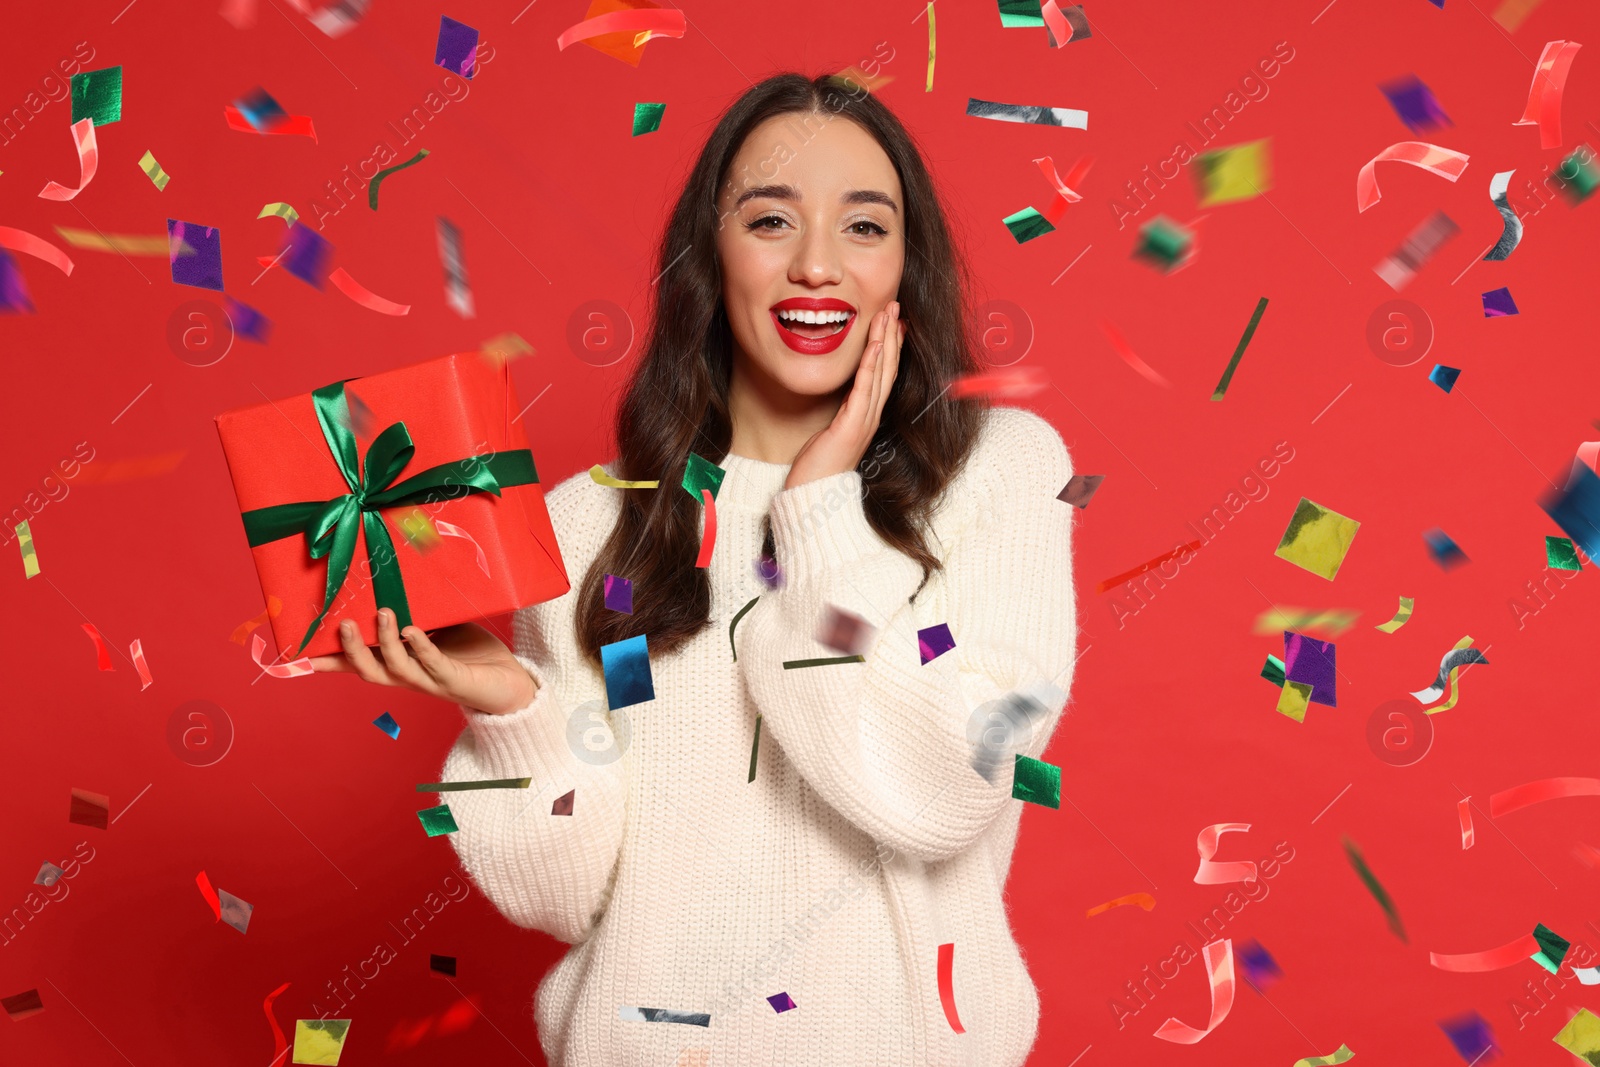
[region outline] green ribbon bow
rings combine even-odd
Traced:
[[[375,438],[367,450],[364,467],[358,460],[357,445],[352,429],[343,380],[313,391],[313,404],[331,454],[351,492],[327,500],[286,503],[246,511],[242,516],[251,548],[304,532],[312,559],[329,557],[324,606],[311,623],[296,653],[310,642],[347,577],[354,554],[358,520],[365,533],[377,605],[393,609],[399,629],[412,623],[392,538],[377,509],[442,501],[481,491],[501,495],[500,488],[539,482],[530,449],[487,454],[428,468],[403,481],[391,484],[413,457],[415,445],[403,421],[391,424]],[[478,469],[465,476],[461,468],[471,461]]]

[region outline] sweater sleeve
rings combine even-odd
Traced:
[[[579,758],[569,741],[568,721],[573,709],[594,696],[596,673],[580,660],[572,630],[572,592],[556,600],[520,610],[515,617],[517,658],[539,683],[531,704],[509,714],[493,715],[462,707],[467,725],[447,757],[441,782],[531,777],[531,788],[451,791],[440,796],[450,806],[459,830],[449,836],[466,871],[506,918],[517,925],[541,930],[572,945],[588,938],[609,901],[623,836],[627,755],[607,764]],[[571,816],[552,814],[552,804],[568,791],[575,791]],[[610,730],[600,712],[576,742],[583,748],[589,735]]]
[[[1066,446],[1050,425],[1032,413],[1000,408],[994,432],[981,441],[952,491],[976,494],[964,504],[973,516],[943,551],[946,617],[932,618],[929,587],[913,602],[922,567],[878,537],[862,509],[860,475],[853,470],[778,493],[771,510],[775,546],[785,585],[762,596],[738,630],[739,658],[756,705],[785,755],[824,800],[871,837],[925,861],[943,860],[969,847],[1012,800],[1012,756],[980,772],[984,759],[976,742],[994,721],[987,713],[1007,694],[1037,693],[1029,723],[1007,740],[1010,753],[1041,755],[1067,700],[1075,657],[1076,630],[1070,551],[1071,507],[1056,498],[1072,473]],[[859,614],[879,629],[862,662],[784,669],[784,661],[840,655],[813,637],[829,604]],[[919,654],[918,629],[947,623],[956,646],[924,665]]]

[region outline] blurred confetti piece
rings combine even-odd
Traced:
[[[109,805],[110,801],[108,796],[77,788],[71,788],[70,793],[69,822],[101,829],[109,829]]]
[[[876,634],[876,628],[861,616],[827,603],[815,636],[816,640],[830,649],[850,655],[863,653]]]
[[[634,67],[638,66],[643,56],[643,45],[650,35],[648,31],[634,32],[624,30],[605,33],[584,39],[582,43],[599,52],[613,57]],[[591,0],[584,17],[588,19],[617,11],[643,9],[658,9],[661,5],[650,0]]]
[[[234,643],[243,646],[251,631],[261,625],[265,625],[270,618],[276,617],[282,607],[282,601],[275,596],[269,595],[267,608],[260,614],[255,617],[240,624],[230,636],[230,640]]]
[[[236,100],[233,104],[255,131],[268,131],[282,124],[288,117],[281,105],[261,87],[257,86],[243,97]]]
[[[937,979],[941,1003],[947,1023],[955,1033],[960,1034],[965,1032],[958,1015],[953,988],[953,957],[955,946],[953,942],[939,945],[937,963]]]
[[[1400,119],[1413,133],[1428,132],[1452,125],[1451,120],[1443,111],[1431,90],[1414,75],[1407,75],[1379,85],[1379,90],[1386,97]]]
[[[252,636],[252,658],[256,665],[272,677],[279,678],[291,678],[315,673],[309,657],[305,657],[280,664],[270,664],[262,661],[267,645],[259,633]]]
[[[1458,817],[1460,825],[1462,845],[1463,850],[1472,848],[1475,841],[1475,830],[1473,825],[1470,802],[1470,796],[1458,801]]]
[[[1383,886],[1379,883],[1366,863],[1359,848],[1346,836],[1342,841],[1349,862],[1368,890],[1387,915],[1391,930],[1404,942],[1408,941],[1400,918],[1392,901]]]
[[[401,727],[389,712],[384,712],[381,716],[373,721],[374,725],[393,739],[397,740],[401,731]]]
[[[1091,36],[1090,28],[1084,13],[1083,5],[1073,5],[1064,9],[1059,6],[1056,0],[1045,0],[1040,12],[1047,32],[1048,47],[1058,48]]]
[[[1470,1067],[1476,1064],[1490,1052],[1499,1053],[1488,1022],[1475,1012],[1469,1012],[1462,1015],[1439,1021],[1438,1024],[1457,1051]]]
[[[601,662],[608,706],[612,710],[655,699],[652,670],[649,659],[647,634],[640,634],[626,639],[601,646]]]
[[[296,1020],[292,1061],[297,1064],[322,1065],[337,1065],[352,1021],[345,1019]]]
[[[1034,208],[1029,206],[1001,220],[1018,244],[1021,244],[1054,231],[1055,227]]]
[[[1319,611],[1308,609],[1275,606],[1264,610],[1257,616],[1252,631],[1257,635],[1276,635],[1286,630],[1301,632],[1313,630],[1325,630],[1331,639],[1347,631],[1361,612],[1353,610],[1337,610]]]
[[[123,68],[118,66],[74,74],[71,80],[72,113],[71,120],[74,125],[84,118],[91,119],[95,126],[102,126],[119,121],[121,117]]]
[[[465,530],[461,527],[441,520],[434,520],[434,526],[440,536],[462,539],[472,545],[476,554],[476,562],[479,568],[487,577],[491,577],[486,554],[480,544]]]
[[[947,623],[941,623],[930,627],[919,629],[917,634],[921,663],[925,665],[957,646],[956,645]]]
[[[1460,369],[1450,367],[1437,363],[1429,375],[1429,381],[1441,388],[1444,392],[1449,393],[1461,373]]]
[[[1143,564],[1136,568],[1100,582],[1096,592],[1104,593],[1109,589],[1160,565],[1168,560],[1196,550],[1203,545],[1202,541],[1197,540],[1188,543]]]
[[[1086,919],[1125,905],[1137,905],[1147,912],[1151,911],[1156,905],[1155,898],[1148,893],[1138,892],[1119,897],[1086,910]]]
[[[1260,322],[1268,303],[1268,298],[1261,296],[1228,364],[1211,397],[1211,401],[1220,401],[1224,396],[1233,375]]]
[[[1422,704],[1432,703],[1444,695],[1447,676],[1453,688],[1456,671],[1469,664],[1489,664],[1488,660],[1480,650],[1470,647],[1475,640],[1468,635],[1460,639],[1441,659],[1439,670],[1435,680],[1431,685],[1410,694]],[[1446,706],[1435,710],[1447,710]],[[1449,704],[1454,704],[1454,696]]]
[[[162,235],[106,235],[96,231],[57,226],[55,231],[69,246],[138,256],[169,256],[171,244],[169,237]],[[193,248],[180,249],[180,255],[193,254]]]
[[[925,91],[931,92],[933,86],[936,48],[935,7],[933,1],[929,0],[926,9],[926,14],[928,22],[928,54]]]
[[[71,201],[92,181],[97,171],[98,153],[94,122],[87,117],[74,123],[71,129],[80,167],[80,181],[76,187],[68,187],[53,181],[46,182],[38,197],[57,201]]]
[[[260,128],[253,124],[238,107],[230,104],[224,106],[223,112],[228,128],[240,132],[264,135],[278,135],[307,136],[317,143],[317,136],[311,117],[304,115],[285,115],[282,120],[267,128]]]
[[[519,334],[508,332],[485,341],[479,350],[486,356],[504,361],[523,355],[532,355],[536,351]]]
[[[409,544],[423,552],[430,551],[440,543],[439,532],[427,512],[419,507],[413,507],[406,510],[393,513],[392,518],[400,528],[402,535]]]
[[[1285,679],[1282,684],[1279,699],[1275,710],[1297,722],[1303,723],[1311,702],[1314,688],[1311,684],[1289,681]]]
[[[1595,151],[1586,142],[1562,161],[1558,169],[1559,188],[1573,205],[1584,202],[1600,185],[1600,168],[1595,165]]]
[[[1581,47],[1580,43],[1561,40],[1555,40],[1546,43],[1533,77],[1523,116],[1512,125],[1538,125],[1541,137],[1541,149],[1558,148],[1562,144],[1561,111],[1564,90],[1575,55]]]
[[[616,11],[585,20],[567,28],[557,38],[558,52],[573,44],[604,34],[648,31],[653,36],[680,38],[686,33],[685,15],[680,9],[649,9]]]
[[[1049,384],[1048,379],[1042,368],[1026,364],[1018,366],[1011,366],[994,371],[966,375],[956,378],[949,385],[945,396],[951,399],[959,399],[980,395],[999,397],[1025,397],[1038,392]]]
[[[1470,953],[1448,955],[1429,951],[1430,963],[1437,969],[1459,973],[1471,973],[1493,971],[1513,966],[1529,958],[1540,951],[1540,945],[1530,933],[1499,947]]]
[[[38,989],[30,989],[20,993],[0,999],[0,1006],[14,1023],[44,1010]]]
[[[1331,1067],[1344,1063],[1353,1058],[1354,1054],[1344,1043],[1337,1050],[1327,1056],[1317,1056],[1303,1058],[1297,1061],[1294,1067]]]
[[[74,267],[73,262],[59,249],[33,234],[12,228],[0,226],[0,248],[4,248],[41,259],[70,276]]]
[[[409,314],[411,306],[396,303],[376,295],[358,282],[341,267],[329,272],[328,279],[338,290],[360,306],[384,314],[394,316],[403,316]]]
[[[1135,258],[1142,259],[1162,268],[1165,273],[1172,273],[1193,262],[1196,244],[1194,231],[1164,216],[1158,216],[1139,229],[1140,242],[1133,254]]]
[[[1481,294],[1484,317],[1504,317],[1520,314],[1507,286]]]
[[[1424,532],[1423,536],[1431,556],[1438,565],[1447,570],[1470,561],[1469,559],[1451,537],[1439,528],[1436,527]]]
[[[635,103],[632,124],[632,136],[636,137],[645,134],[656,132],[660,127],[666,103]]]
[[[299,215],[294,207],[286,202],[272,202],[264,205],[258,214],[257,219],[265,218],[270,216],[282,218],[286,223],[291,225],[298,220]]]
[[[1067,484],[1056,498],[1081,509],[1086,508],[1091,501],[1105,477],[1104,475],[1072,475]]]
[[[1494,819],[1532,805],[1558,799],[1592,796],[1600,796],[1600,778],[1560,777],[1532,781],[1491,795],[1490,802],[1490,816]]]
[[[30,579],[40,573],[40,568],[28,520],[24,520],[16,524],[15,530],[19,545],[26,578]]]
[[[1523,235],[1523,223],[1509,204],[1508,192],[1510,179],[1515,173],[1514,169],[1497,173],[1493,176],[1489,190],[1491,201],[1502,218],[1503,226],[1502,234],[1494,246],[1484,257],[1484,261],[1504,261],[1519,244]]]
[[[130,656],[138,672],[142,682],[141,691],[153,684],[153,679],[142,649],[141,639],[135,638],[130,645]]]
[[[33,884],[49,887],[54,885],[65,873],[63,869],[49,862],[43,862]]]
[[[1252,861],[1237,861],[1217,862],[1213,859],[1219,847],[1220,837],[1224,834],[1232,832],[1248,832],[1252,824],[1236,823],[1221,823],[1205,827],[1198,833],[1196,846],[1199,857],[1199,864],[1193,880],[1197,884],[1209,885],[1251,881],[1257,880],[1257,865]]]
[[[1251,199],[1272,188],[1272,163],[1269,138],[1200,153],[1194,161],[1194,172],[1199,188],[1198,206],[1207,206]]]
[[[282,262],[285,271],[320,290],[328,275],[327,268],[333,249],[332,245],[302,222],[296,221],[285,231],[280,252],[276,258],[258,257],[258,261],[269,269],[274,263]]]
[[[201,870],[196,877],[196,882],[200,892],[207,902],[214,914],[214,922],[221,922],[222,908],[220,900],[205,871]]]
[[[1240,945],[1236,950],[1236,959],[1245,979],[1259,993],[1263,993],[1282,979],[1283,972],[1269,952],[1257,941],[1252,939]]]
[[[1514,33],[1530,13],[1538,7],[1542,0],[1502,0],[1493,13],[1492,18],[1509,33]]]
[[[1207,1026],[1203,1030],[1192,1027],[1170,1016],[1153,1034],[1157,1038],[1175,1043],[1194,1044],[1203,1039],[1226,1019],[1233,1004],[1235,987],[1233,953],[1231,938],[1206,943],[1202,951],[1208,973],[1211,992],[1211,1011]]]
[[[1330,581],[1335,579],[1361,523],[1301,497],[1274,555]]]
[[[1571,943],[1542,924],[1536,924],[1533,936],[1538,945],[1538,951],[1532,954],[1531,958],[1552,974],[1557,974],[1561,963],[1570,947]]]
[[[429,966],[431,974],[444,977],[457,977],[457,957],[437,954],[430,954]]]
[[[109,648],[94,624],[88,622],[80,624],[82,628],[95,644],[98,660],[98,670],[103,671],[113,671],[114,667],[111,661]]]
[[[1395,291],[1402,289],[1445,242],[1459,232],[1459,228],[1444,212],[1436,212],[1416,227],[1398,250],[1374,267],[1374,271]]]
[[[428,149],[421,149],[412,157],[405,161],[378,171],[371,179],[368,186],[368,193],[369,207],[374,211],[378,210],[379,187],[382,181],[389,175],[417,164],[427,158],[430,153]]]
[[[595,464],[589,471],[591,479],[597,484],[611,488],[634,489],[654,489],[659,487],[659,480],[637,481],[620,480],[609,475],[600,464]]]
[[[336,38],[357,25],[370,5],[371,0],[336,0],[332,4],[313,12],[304,12],[312,23],[327,36]]]
[[[1064,178],[1057,173],[1051,156],[1044,156],[1033,160],[1040,168],[1046,179],[1055,191],[1055,196],[1043,214],[1045,219],[1058,227],[1071,204],[1081,202],[1083,197],[1076,189],[1085,179],[1094,162],[1094,157],[1088,156],[1079,158]]]
[[[475,28],[442,15],[437,36],[434,64],[471,80],[475,74],[475,56],[479,41],[479,31]]]
[[[1541,507],[1587,557],[1593,559],[1600,555],[1600,476],[1579,459],[1575,459],[1565,488],[1559,492],[1545,492],[1539,501]]]
[[[827,82],[854,95],[862,91],[875,92],[893,81],[893,76],[883,74],[869,75],[858,65],[852,65],[828,77]]]
[[[1576,547],[1570,539],[1546,535],[1546,544],[1547,566],[1552,568],[1570,572],[1581,571],[1582,565],[1577,556]]]
[[[1407,622],[1411,617],[1415,603],[1414,598],[1400,596],[1398,609],[1394,617],[1387,622],[1378,625],[1374,628],[1391,635]]]
[[[1058,766],[1019,753],[1015,755],[1012,795],[1013,799],[1059,810],[1061,770]]]
[[[253,905],[233,895],[225,890],[218,890],[221,921],[232,927],[242,934],[246,934],[253,911]]]
[[[1172,384],[1141,359],[1133,350],[1118,328],[1108,320],[1102,319],[1099,324],[1102,331],[1106,336],[1120,358],[1149,381],[1162,386],[1170,388]]]
[[[138,162],[138,165],[159,191],[163,191],[171,179],[154,157],[153,153],[147,150]]]
[[[967,116],[1003,121],[1080,129],[1087,130],[1088,111],[1044,106],[1010,104],[969,98],[966,110]]]
[[[555,799],[552,805],[551,816],[571,816],[573,812],[575,799],[575,788]]]
[[[1553,1036],[1552,1041],[1589,1064],[1600,1063],[1600,1018],[1585,1008],[1580,1007],[1575,1015]]]
[[[493,789],[526,789],[530,787],[532,779],[528,777],[513,779],[483,780],[477,781],[419,784],[414,789],[418,792],[436,792]]]
[[[709,488],[701,488],[704,510],[704,520],[702,541],[695,564],[696,568],[709,568],[716,541],[717,529],[717,517],[713,491]]]
[[[417,815],[429,838],[459,831],[448,804],[441,804],[436,806],[418,811]]]
[[[1357,212],[1364,212],[1379,202],[1381,195],[1375,176],[1376,165],[1381,162],[1405,163],[1428,171],[1451,182],[1458,180],[1468,164],[1469,158],[1466,154],[1425,142],[1405,141],[1389,146],[1361,167],[1357,179]]]
[[[0,313],[12,313],[31,314],[35,312],[24,278],[14,258],[5,249],[0,249]]]
[[[474,300],[465,268],[460,231],[450,220],[439,215],[436,219],[436,231],[438,252],[445,277],[446,304],[463,319],[475,318]]]
[[[240,302],[225,294],[224,299],[225,309],[236,335],[255,343],[266,344],[270,335],[272,322],[254,308]]]
[[[239,30],[250,29],[255,25],[255,19],[257,11],[257,0],[224,0],[219,10],[219,15]]]
[[[222,291],[224,287],[220,240],[220,229],[169,218],[167,222],[169,247],[168,255],[172,281],[177,284]]]

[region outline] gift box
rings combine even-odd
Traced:
[[[280,653],[287,658],[339,652],[338,626],[345,617],[355,620],[365,645],[377,644],[376,609],[390,606],[402,627],[413,623],[427,630],[499,614],[563,595],[570,585],[522,426],[512,421],[517,411],[507,363],[464,352],[378,375],[332,383],[311,393],[225,412],[216,421],[264,596],[283,603],[271,624]],[[418,537],[418,522],[447,537]]]

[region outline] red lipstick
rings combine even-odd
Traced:
[[[856,309],[845,301],[829,298],[813,298],[791,297],[773,305],[769,312],[780,339],[792,350],[804,355],[819,355],[833,352],[841,345],[848,334],[856,317]],[[808,336],[795,331],[777,315],[780,310],[825,311],[844,311],[849,315],[835,332],[816,336]]]

